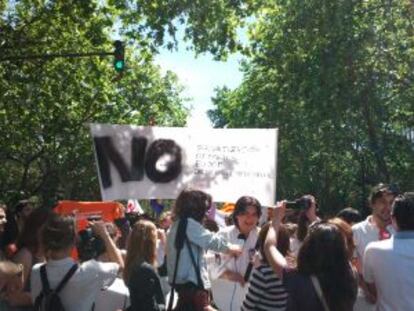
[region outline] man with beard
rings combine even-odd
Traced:
[[[380,183],[373,188],[369,197],[370,206],[372,210],[372,214],[363,221],[354,225],[352,228],[356,247],[356,253],[357,269],[360,275],[360,287],[356,304],[354,310],[357,311],[373,310],[375,301],[375,296],[369,289],[362,275],[362,265],[364,252],[369,243],[390,238],[394,231],[391,225],[391,206],[397,194],[397,191],[388,185]],[[364,297],[366,301],[362,298]]]

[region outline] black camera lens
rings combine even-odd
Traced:
[[[91,228],[87,228],[78,232],[79,240],[77,244],[77,248],[79,256],[80,261],[84,261],[96,258],[105,252],[105,244],[103,240],[94,234]]]
[[[93,232],[91,228],[86,228],[86,229],[79,231],[78,234],[81,240],[81,241],[85,242],[91,240],[93,236]]]

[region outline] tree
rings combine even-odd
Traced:
[[[368,186],[380,181],[397,181],[403,189],[412,189],[414,168],[413,126],[413,7],[411,1],[360,0],[250,0],[172,1],[156,0],[146,1],[124,0],[92,1],[67,4],[56,1],[23,1],[0,2],[2,12],[0,45],[9,55],[20,51],[38,53],[77,48],[82,52],[98,47],[106,50],[111,48],[108,34],[115,21],[122,34],[140,51],[133,53],[129,72],[119,81],[109,82],[111,74],[104,59],[87,59],[68,62],[63,60],[24,62],[14,62],[0,68],[0,105],[0,117],[8,130],[0,129],[7,142],[1,145],[2,166],[0,176],[8,186],[0,185],[3,191],[27,189],[30,194],[45,188],[52,193],[97,193],[90,160],[78,154],[91,156],[83,122],[145,122],[154,117],[158,124],[182,124],[185,115],[174,76],[168,73],[164,78],[150,63],[153,54],[161,44],[175,49],[177,25],[183,25],[186,38],[197,53],[208,51],[218,58],[225,58],[230,52],[241,51],[247,58],[243,65],[244,81],[236,90],[218,88],[214,101],[217,108],[209,113],[217,126],[238,127],[276,127],[280,128],[278,196],[291,198],[308,191],[317,195],[325,208],[332,211],[346,204],[364,204]],[[238,38],[240,32],[248,33],[249,41]],[[80,176],[92,177],[82,179],[87,185],[76,183]],[[62,183],[62,176],[68,172],[73,175]],[[54,176],[46,180],[40,176]]]
[[[244,51],[246,47],[237,35],[238,31],[248,24],[248,18],[266,1],[248,0],[211,0],[207,1],[199,0],[188,1],[184,0],[174,0],[170,1],[160,0],[139,1],[133,0],[113,0],[120,12],[120,18],[125,26],[124,33],[129,37],[138,39],[141,45],[149,46],[154,51],[160,46],[164,45],[171,49],[176,48],[177,44],[176,34],[180,25],[185,27],[184,40],[190,41],[196,53],[211,52],[217,59],[226,57],[229,52]]]
[[[182,88],[178,84],[176,76],[170,72],[162,76],[159,68],[151,63],[152,55],[145,49],[140,50],[135,41],[128,43],[127,68],[122,79],[118,79],[112,66],[112,57],[100,57],[68,59],[64,58],[24,60],[3,62],[0,68],[0,134],[2,138],[0,145],[0,157],[2,165],[0,169],[0,190],[4,201],[13,204],[17,199],[37,195],[45,205],[53,205],[57,199],[99,199],[99,189],[94,161],[92,142],[87,124],[91,122],[101,123],[148,124],[152,119],[160,125],[184,125],[187,113],[181,95]],[[113,6],[97,1],[64,2],[66,1],[18,1],[0,5],[2,10],[0,42],[3,56],[35,55],[60,52],[112,51],[112,41],[109,34],[118,13]]]
[[[273,6],[263,10],[251,30],[251,41],[253,56],[243,67],[244,79],[242,85],[233,91],[219,89],[214,100],[217,108],[209,114],[218,126],[239,127],[278,127],[280,131],[279,174],[278,184],[280,197],[291,197],[308,192],[315,193],[321,200],[324,207],[331,212],[347,204],[364,205],[367,187],[380,181],[399,183],[403,189],[413,189],[412,176],[414,172],[413,121],[413,75],[414,47],[412,6],[409,1],[334,1],[314,0],[310,1],[276,1]]]

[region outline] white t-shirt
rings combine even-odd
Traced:
[[[373,222],[372,216],[368,216],[365,220],[356,224],[352,226],[353,236],[355,242],[356,248],[356,254],[361,263],[363,262],[363,258],[364,252],[369,243],[379,240],[379,235],[380,231],[378,227]],[[396,231],[389,225],[386,229],[392,234]]]
[[[379,235],[380,231],[378,227],[373,223],[372,214],[364,220],[352,226],[353,236],[355,243],[356,248],[355,253],[355,257],[357,257],[361,267],[363,264],[363,260],[364,252],[367,246],[371,243],[379,240]],[[354,311],[374,311],[374,305],[366,301],[365,294],[361,288],[359,287],[358,292],[357,300],[354,307]],[[387,226],[387,229],[392,235],[395,231],[392,226]]]
[[[414,310],[414,232],[399,232],[390,239],[371,243],[367,246],[364,257],[363,272],[364,279],[369,283],[374,283],[376,287],[378,296],[377,305],[377,311],[403,311]]]
[[[115,263],[104,263],[93,260],[89,260],[79,265],[78,269],[62,290],[60,294],[61,301],[66,311],[90,311],[98,293],[101,289],[110,286],[117,276],[119,265]],[[59,260],[49,260],[46,266],[46,270],[49,283],[52,289],[56,288],[64,276],[75,263],[71,257]],[[44,264],[38,264],[33,267],[31,275],[31,295],[34,302],[42,289],[40,274],[40,267]]]
[[[238,283],[223,279],[217,278],[226,270],[237,272],[244,276],[247,267],[251,259],[255,252],[255,247],[258,236],[259,229],[257,227],[251,231],[245,241],[238,238],[240,232],[236,226],[231,226],[221,229],[217,234],[221,236],[228,242],[242,246],[242,254],[236,258],[223,254],[216,254],[216,260],[215,267],[210,270],[211,284],[213,299],[218,308],[223,311],[238,311],[240,310],[248,288],[247,284],[243,287]]]

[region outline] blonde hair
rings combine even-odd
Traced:
[[[127,253],[123,275],[123,279],[127,285],[130,276],[132,272],[133,267],[142,263],[142,262],[146,262],[152,265],[155,265],[156,254],[156,250],[157,230],[155,224],[150,221],[146,220],[139,220],[133,227],[128,240]]]
[[[173,215],[171,211],[166,211],[162,213],[159,218],[159,223],[160,223],[167,219],[167,218],[171,218]]]

